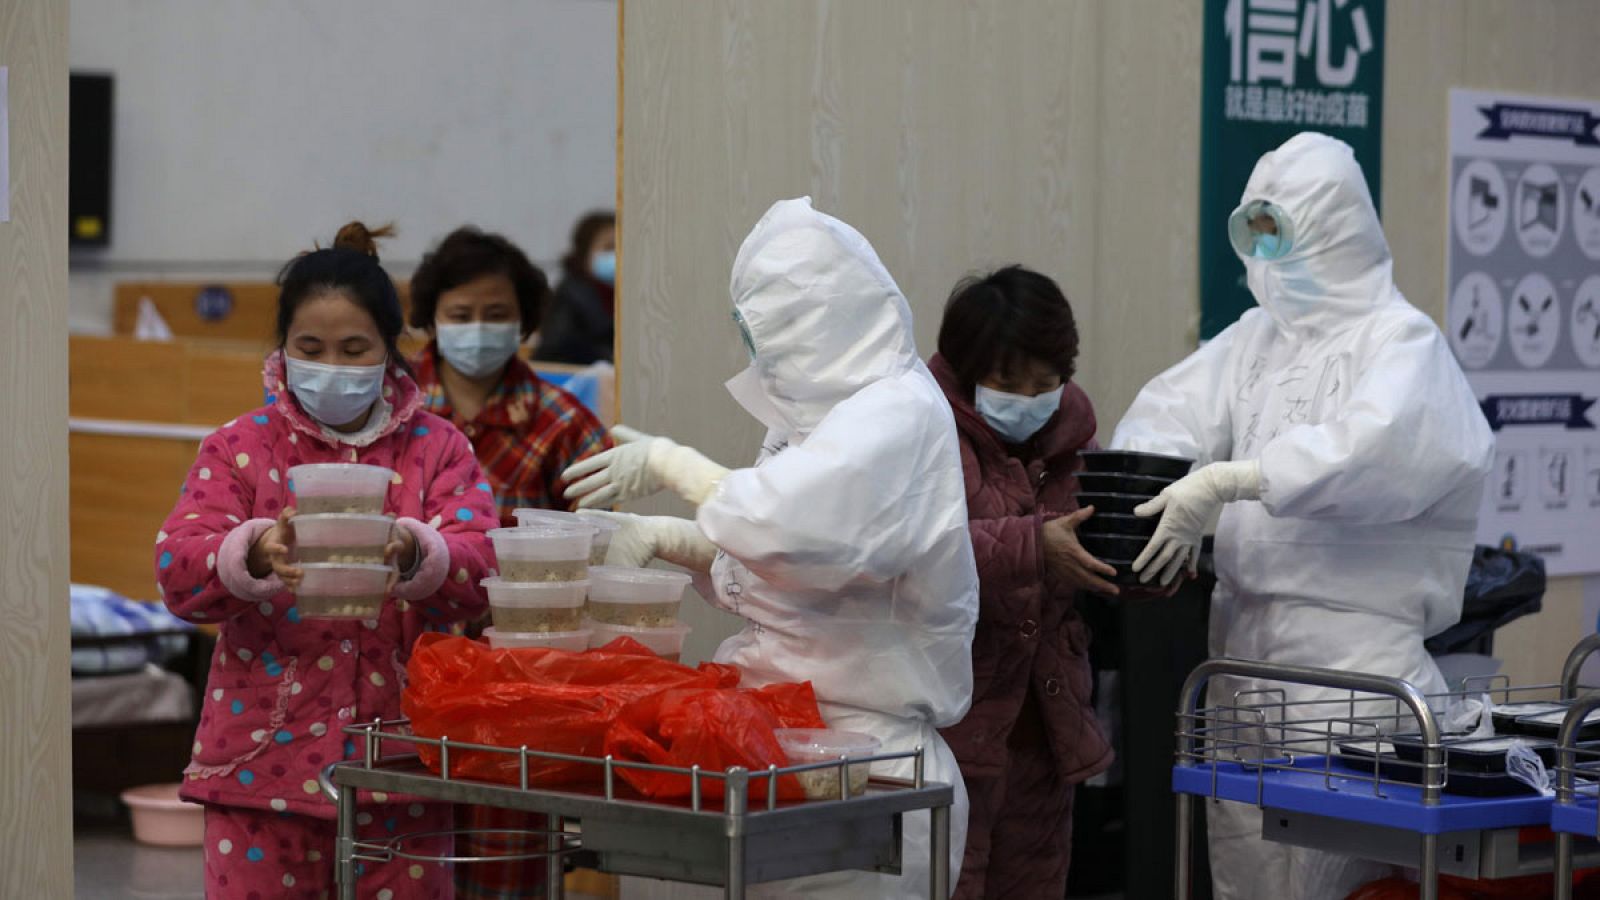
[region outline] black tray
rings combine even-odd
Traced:
[[[1572,701],[1526,701],[1521,702],[1502,704],[1493,707],[1492,716],[1493,725],[1497,734],[1529,734],[1516,722],[1520,718],[1570,706]]]
[[[1101,561],[1113,567],[1117,572],[1116,576],[1108,579],[1113,584],[1124,587],[1137,587],[1141,586],[1138,575],[1132,571],[1133,560],[1101,559]]]
[[[1370,739],[1339,744],[1338,755],[1341,762],[1360,775],[1373,777],[1376,759],[1376,775],[1384,781],[1420,785],[1423,781],[1423,769],[1420,763],[1420,754],[1416,762],[1400,759],[1396,754],[1374,746],[1381,743],[1385,748],[1396,749],[1398,745]],[[1453,794],[1484,797],[1513,796],[1532,792],[1532,788],[1501,771],[1497,773],[1476,772],[1459,769],[1448,769],[1446,775],[1445,792]]]
[[[1130,451],[1097,450],[1079,452],[1088,472],[1151,476],[1169,479],[1176,479],[1188,474],[1193,465],[1193,460],[1167,455]]]
[[[1515,727],[1524,733],[1553,739],[1557,738],[1566,714],[1565,709],[1557,714],[1548,714],[1544,716],[1526,716],[1516,720]],[[1586,742],[1600,740],[1600,709],[1589,713],[1575,735],[1575,741]]]
[[[1101,512],[1097,506],[1095,514],[1080,525],[1078,530],[1081,535],[1132,536],[1147,538],[1153,535],[1160,521],[1160,517],[1141,517],[1130,515]]]
[[[1346,742],[1338,744],[1338,756],[1347,764],[1357,768],[1365,767],[1370,769],[1374,758],[1380,755],[1393,756],[1393,746],[1388,740],[1366,739]]]
[[[1496,744],[1504,745],[1514,740],[1520,740],[1536,753],[1549,767],[1555,763],[1555,743],[1548,739],[1512,734],[1478,738],[1460,736],[1440,737],[1445,756],[1445,762],[1453,780],[1457,773],[1491,774],[1504,773],[1506,761],[1505,746],[1494,749]],[[1390,739],[1394,746],[1397,758],[1418,764],[1422,761],[1425,744],[1418,733],[1392,735]]]
[[[1080,492],[1077,497],[1080,507],[1094,506],[1097,515],[1106,514],[1132,515],[1135,508],[1149,501],[1149,497],[1111,493]]]
[[[1156,496],[1166,487],[1173,483],[1174,479],[1106,473],[1080,472],[1077,476],[1081,491],[1089,493],[1107,493],[1133,495],[1148,499]]]
[[[1536,793],[1532,787],[1513,778],[1504,772],[1486,773],[1450,768],[1446,773],[1445,793],[1481,797],[1499,797]],[[1420,765],[1406,763],[1386,756],[1379,761],[1379,773],[1381,778],[1395,782],[1420,785],[1423,781],[1423,770]],[[1367,766],[1369,773],[1371,764],[1369,759]]]
[[[1079,540],[1084,549],[1097,558],[1103,560],[1126,560],[1130,566],[1132,561],[1137,559],[1149,541],[1148,537],[1138,536],[1104,535],[1080,533]]]

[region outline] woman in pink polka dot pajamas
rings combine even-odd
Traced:
[[[417,635],[481,616],[487,605],[478,581],[494,571],[488,530],[498,524],[494,500],[467,439],[448,422],[422,411],[423,398],[395,347],[403,315],[392,282],[378,263],[372,235],[357,222],[343,228],[333,247],[298,256],[280,277],[279,347],[265,362],[267,405],[224,426],[204,441],[174,510],[155,540],[157,573],[167,607],[188,621],[219,626],[219,637],[183,797],[205,806],[207,897],[251,900],[332,895],[336,807],[322,795],[316,779],[323,767],[360,751],[340,730],[354,722],[398,718],[407,660]],[[379,618],[364,621],[303,618],[292,592],[302,573],[293,563],[290,466],[354,461],[394,469],[385,511],[398,517],[388,551],[399,573]],[[372,839],[451,828],[449,808],[375,793],[361,798],[358,833]],[[400,861],[363,867],[361,897],[448,898],[451,876],[443,865]],[[448,838],[430,849],[448,853]],[[426,842],[407,849],[429,853]]]

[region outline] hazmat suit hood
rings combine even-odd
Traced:
[[[1292,230],[1292,243],[1286,255],[1272,261],[1240,253],[1247,270],[1249,288],[1258,304],[1286,331],[1328,333],[1346,328],[1379,306],[1399,299],[1392,280],[1392,258],[1365,180],[1351,148],[1343,142],[1319,133],[1303,132],[1261,158],[1249,178],[1236,216],[1255,201],[1267,201],[1287,214]]]
[[[846,223],[814,210],[808,197],[774,203],[746,238],[735,259],[730,286],[735,312],[753,356],[753,366],[765,397],[797,433],[810,432],[835,405],[872,383],[907,371],[918,364],[908,303],[866,238]]]

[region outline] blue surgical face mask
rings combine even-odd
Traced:
[[[439,352],[454,369],[470,378],[481,378],[498,372],[515,355],[521,339],[519,322],[497,323],[475,322],[467,323],[437,324],[436,329]]]
[[[1023,443],[1036,434],[1059,409],[1065,384],[1053,390],[1034,396],[1014,394],[993,390],[980,385],[976,389],[976,408],[990,427],[1008,443],[1017,444]]]
[[[1240,206],[1230,215],[1228,223],[1229,239],[1237,253],[1242,256],[1266,260],[1276,260],[1288,254],[1295,244],[1295,230],[1293,221],[1285,210],[1268,201],[1258,200]],[[1262,216],[1270,218],[1275,228],[1275,233],[1259,232],[1250,224]]]
[[[300,360],[286,355],[286,370],[288,386],[304,410],[317,421],[332,427],[344,426],[359,419],[378,400],[382,387],[386,364],[370,366],[337,366]]]
[[[608,285],[614,285],[616,274],[616,251],[600,251],[594,254],[591,266],[591,274],[599,281]]]
[[[1280,234],[1260,233],[1254,236],[1252,255],[1257,258],[1269,260],[1276,259],[1283,255],[1288,249]]]

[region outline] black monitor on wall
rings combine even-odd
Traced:
[[[109,245],[111,232],[112,160],[114,109],[114,81],[110,74],[75,73],[70,74],[69,117],[69,239],[72,246],[102,247]]]

